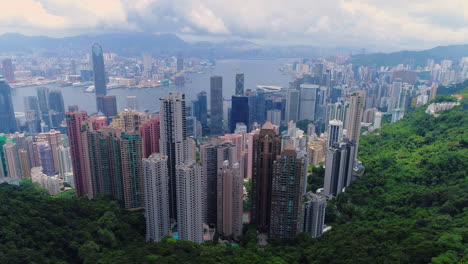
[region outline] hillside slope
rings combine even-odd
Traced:
[[[361,137],[360,158],[366,167],[366,174],[330,203],[327,212],[327,222],[334,228],[316,240],[305,234],[290,240],[272,240],[264,250],[256,249],[256,233],[249,228],[240,246],[215,245],[210,243],[199,245],[190,242],[167,239],[160,243],[148,244],[144,242],[144,220],[140,213],[119,210],[114,202],[104,200],[89,201],[84,199],[50,198],[27,184],[19,187],[0,185],[0,263],[208,263],[416,263],[463,263],[468,261],[468,210],[468,115],[459,106],[436,117],[425,114],[423,108],[419,108],[394,124],[388,125],[370,135]]]

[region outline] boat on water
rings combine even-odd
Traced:
[[[94,93],[95,89],[95,86],[93,85],[89,86],[85,91],[85,92],[90,93]]]

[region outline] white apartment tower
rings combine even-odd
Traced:
[[[177,181],[176,185],[177,203],[177,224],[179,239],[191,241],[199,243],[203,243],[203,225],[202,216],[203,212],[202,203],[201,172],[201,167],[194,162],[193,162],[177,166]]]
[[[158,153],[154,153],[150,157],[143,159],[144,189],[146,216],[146,240],[157,242],[161,240],[165,235],[169,234],[170,228],[169,203],[169,199],[168,182],[169,184],[167,161],[167,156],[164,156]]]

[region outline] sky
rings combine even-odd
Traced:
[[[0,15],[0,34],[10,32],[32,35],[45,35],[55,37],[113,32],[174,33],[186,40],[224,40],[243,39],[266,45],[308,45],[330,47],[361,47],[373,50],[393,50],[406,49],[419,50],[441,45],[460,44],[468,44],[468,0],[462,0],[272,0],[0,0],[2,8]]]

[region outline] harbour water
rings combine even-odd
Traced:
[[[216,61],[216,67],[210,71],[203,73],[191,73],[187,74],[188,79],[184,85],[171,85],[152,88],[137,88],[129,89],[125,88],[108,90],[108,95],[116,95],[117,99],[118,111],[126,108],[125,96],[137,96],[139,107],[138,111],[148,110],[152,112],[157,110],[159,106],[159,98],[172,91],[184,92],[188,101],[195,99],[198,92],[203,91],[207,91],[209,97],[210,80],[210,76],[219,75],[223,77],[223,97],[227,99],[235,92],[235,73],[244,73],[245,77],[245,89],[255,89],[257,85],[271,85],[287,87],[291,77],[278,70],[283,64],[292,61],[287,59],[277,59],[273,60],[224,60]],[[85,87],[58,87],[58,85],[44,85],[53,88],[57,88],[61,90],[63,95],[66,109],[71,105],[78,105],[81,110],[87,110],[89,114],[96,112],[95,93],[84,93]],[[40,86],[30,86],[13,89],[12,94],[14,106],[16,112],[24,112],[23,96],[36,95],[36,88]]]

